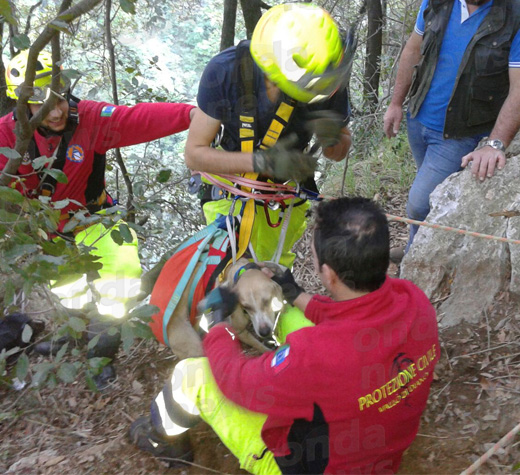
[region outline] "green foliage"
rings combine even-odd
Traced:
[[[17,25],[17,20],[13,17],[13,13],[11,5],[9,1],[7,0],[0,0],[0,14],[6,21],[12,25]]]
[[[20,158],[20,154],[15,150],[10,148],[4,147],[0,147],[0,153],[4,155],[6,158],[11,159],[16,159]]]
[[[135,0],[119,0],[120,5],[122,10],[127,13],[131,14],[135,14],[136,13],[135,6]]]
[[[367,125],[367,121],[372,119],[362,118],[353,121],[352,128],[355,139],[351,151],[344,183],[344,194],[364,196],[370,198],[376,198],[384,204],[390,198],[406,195],[415,175],[415,163],[409,149],[406,134],[402,133],[391,140],[385,139],[381,140],[382,130],[382,123],[378,122]],[[342,190],[345,162],[337,164],[328,163],[328,168],[323,172],[327,179],[323,185],[323,192],[327,195],[337,196]]]

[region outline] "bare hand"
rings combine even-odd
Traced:
[[[499,170],[503,169],[506,163],[506,158],[504,153],[489,146],[485,146],[466,155],[462,159],[461,166],[465,168],[470,162],[473,162],[471,166],[471,172],[475,178],[480,180],[482,183],[486,178],[491,178],[494,174],[496,168]]]
[[[403,118],[403,112],[401,106],[395,105],[390,104],[384,116],[384,131],[387,138],[391,138],[396,136],[399,130],[400,124]]]

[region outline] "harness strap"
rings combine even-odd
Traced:
[[[57,182],[56,178],[48,173],[49,168],[62,171],[65,165],[68,146],[75,132],[79,122],[78,109],[78,104],[79,100],[76,101],[71,99],[69,102],[69,115],[67,119],[67,125],[56,151],[53,155],[55,158],[47,169],[43,169],[39,174],[40,177],[39,194],[45,196],[51,196],[54,194]],[[33,135],[28,151],[31,161],[42,155],[37,146]]]
[[[239,138],[242,152],[253,152],[256,142],[256,115],[257,113],[256,100],[254,92],[254,65],[252,57],[249,51],[249,42],[245,41],[241,41],[238,45],[236,50],[235,71],[235,76],[238,80],[238,87],[239,99],[241,106],[239,117]]]
[[[286,97],[279,105],[275,114],[260,146],[261,149],[265,149],[270,148],[275,145],[284,129],[288,124],[295,107],[296,101],[288,97]]]
[[[218,228],[216,221],[215,221],[209,225],[198,232],[187,240],[180,244],[179,247],[175,250],[175,254],[176,253],[207,237],[208,236],[212,236]]]
[[[237,252],[236,259],[239,259],[246,251],[251,238],[254,222],[256,209],[254,200],[249,199],[244,203],[242,211],[242,218],[240,226],[238,248]],[[248,178],[256,178],[257,174],[251,174],[249,173],[245,175]],[[245,191],[251,191],[248,187]]]
[[[205,229],[211,228],[209,233],[200,233],[205,236],[198,246],[196,251],[193,255],[180,280],[172,295],[163,315],[163,336],[165,343],[169,346],[167,331],[167,326],[172,315],[176,308],[192,274],[205,248],[215,234],[224,232],[212,223],[212,225]],[[184,248],[187,246],[182,246],[180,247]]]

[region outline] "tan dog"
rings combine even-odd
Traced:
[[[270,336],[274,328],[276,318],[283,306],[283,295],[280,286],[273,281],[257,266],[251,266],[247,259],[242,258],[226,269],[221,285],[226,285],[231,287],[238,297],[239,305],[230,318],[232,325],[241,341],[259,351],[263,352],[268,349],[252,334],[246,329],[250,321],[258,337],[263,338]],[[192,357],[204,356],[200,337],[189,321],[188,314],[188,291],[186,290],[183,294],[167,326],[168,339],[173,352],[181,359]],[[191,287],[193,278],[197,273],[195,269],[186,289]]]

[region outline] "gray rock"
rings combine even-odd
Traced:
[[[478,322],[500,292],[507,290],[520,298],[520,245],[507,243],[421,226],[412,246],[401,265],[401,277],[412,281],[420,287],[433,302],[443,299],[438,311],[440,326],[451,326],[463,321]],[[435,189],[430,198],[431,209],[427,222],[520,241],[520,216],[506,217],[489,215],[504,211],[520,211],[520,157],[509,158],[504,170],[496,172],[495,176],[480,183],[472,177],[469,169],[453,175]]]
[[[509,146],[506,151],[507,155],[510,156],[515,156],[520,155],[520,132],[516,134],[516,135],[511,142]]]

